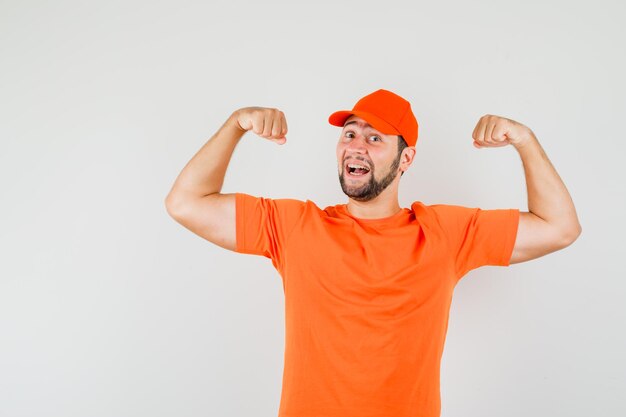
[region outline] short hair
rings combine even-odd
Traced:
[[[406,141],[403,137],[402,135],[398,135],[398,147],[397,158],[400,158],[400,156],[402,152],[408,145]],[[401,177],[404,173],[404,172],[403,170],[401,173]]]

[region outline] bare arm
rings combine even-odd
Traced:
[[[166,199],[166,206],[169,212],[180,210],[180,205],[190,198],[199,198],[221,191],[226,171],[235,148],[246,131],[240,128],[233,113],[216,132],[193,157],[186,165],[176,179]]]
[[[576,240],[582,231],[571,196],[559,175],[549,160],[531,129],[517,121],[494,115],[484,115],[478,122],[472,135],[475,147],[499,147],[511,144],[516,148],[522,160],[525,173],[528,197],[528,212],[520,212],[517,236],[511,259],[510,264],[527,261],[567,247]]]
[[[575,241],[582,231],[577,215],[573,201],[564,183],[551,163],[533,132],[529,132],[528,139],[515,145],[524,166],[528,198],[528,206],[529,212],[520,213],[520,221],[517,239],[510,263],[515,263],[536,258],[568,246]]]
[[[235,111],[193,157],[186,165],[176,179],[165,201],[167,211],[177,222],[198,235],[226,249],[236,250],[236,226],[235,193],[225,194],[220,193],[223,185],[225,174],[233,153],[242,136],[250,129],[259,135],[282,145],[286,142],[287,125],[283,113],[277,109],[260,107],[247,107]]]

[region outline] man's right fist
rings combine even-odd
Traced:
[[[236,110],[233,114],[237,127],[244,131],[251,131],[260,136],[273,141],[280,145],[286,143],[287,123],[283,112],[275,108],[258,107],[254,107],[247,107]]]

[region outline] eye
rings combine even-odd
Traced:
[[[345,133],[345,137],[350,138],[352,138],[353,137],[349,135],[353,135],[355,134],[351,131],[349,131]],[[382,139],[377,135],[373,135],[369,137],[372,138],[376,138],[379,143]]]

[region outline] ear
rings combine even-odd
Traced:
[[[408,168],[412,163],[416,153],[416,151],[415,147],[411,146],[412,147],[406,147],[402,152],[400,163],[402,164],[406,164],[406,168],[408,169]]]

